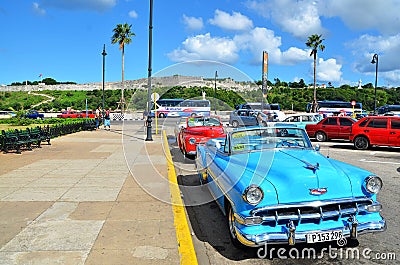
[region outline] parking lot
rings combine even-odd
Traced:
[[[396,263],[394,259],[398,260],[400,251],[400,240],[395,232],[400,230],[397,218],[398,212],[397,205],[400,200],[400,196],[397,191],[400,187],[399,181],[400,175],[400,148],[378,147],[363,151],[355,150],[353,144],[348,141],[337,141],[333,140],[321,143],[313,141],[313,145],[320,144],[320,152],[325,156],[363,168],[376,174],[382,178],[384,185],[377,198],[383,205],[382,214],[387,222],[387,230],[381,233],[367,234],[361,235],[356,242],[353,242],[344,248],[340,248],[336,245],[323,244],[316,246],[316,257],[301,257],[302,250],[308,250],[309,245],[296,245],[294,250],[286,246],[274,246],[275,250],[281,247],[285,250],[280,255],[276,252],[272,253],[268,252],[267,259],[260,259],[265,251],[261,249],[237,249],[231,244],[226,223],[226,218],[212,199],[207,189],[192,189],[193,186],[199,186],[199,181],[193,160],[183,156],[176,144],[174,132],[174,121],[166,121],[163,126],[167,131],[172,155],[184,200],[190,206],[186,208],[195,239],[194,240],[196,251],[200,264],[239,264],[278,264],[324,264],[328,262],[336,261],[342,264],[391,264]],[[288,253],[299,253],[296,259],[288,255]],[[333,249],[329,254],[328,249]],[[205,201],[209,203],[197,203]]]

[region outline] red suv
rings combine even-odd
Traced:
[[[364,117],[354,124],[353,124],[350,136],[350,140],[354,143],[354,147],[357,149],[362,150],[368,149],[371,145],[392,146],[400,146],[400,117],[396,116],[371,116],[367,117]]]

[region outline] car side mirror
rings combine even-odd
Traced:
[[[320,150],[320,146],[318,143],[314,148],[315,151],[319,152]]]

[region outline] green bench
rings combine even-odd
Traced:
[[[51,138],[49,134],[45,132],[47,130],[42,128],[38,126],[37,127],[31,128],[27,128],[27,129],[34,144],[36,144],[40,149],[41,145],[41,141],[46,141],[50,146],[50,140]]]
[[[25,130],[17,130],[13,131],[6,131],[2,130],[2,149],[3,153],[8,153],[9,150],[16,150],[16,153],[19,154],[21,153],[21,147],[25,147],[29,150],[32,150],[31,146],[33,142],[33,141],[30,136],[29,131]]]

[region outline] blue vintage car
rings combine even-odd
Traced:
[[[196,165],[202,185],[206,185],[226,216],[232,242],[236,246],[244,246],[258,247],[268,243],[275,243],[292,245],[299,242],[314,243],[328,241],[346,242],[348,238],[356,239],[359,234],[386,230],[386,223],[380,212],[383,206],[375,199],[382,186],[382,180],[374,174],[360,168],[323,156],[319,151],[319,147],[313,147],[304,129],[291,126],[281,127],[258,127],[241,129],[228,133],[226,138],[211,139],[206,144],[197,146]]]

